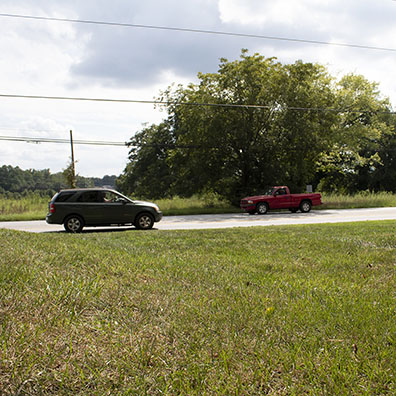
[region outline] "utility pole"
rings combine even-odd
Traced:
[[[71,161],[72,179],[72,188],[74,188],[76,187],[75,183],[76,183],[75,171],[75,167],[74,152],[73,141],[72,130],[70,130],[70,135],[71,153]]]

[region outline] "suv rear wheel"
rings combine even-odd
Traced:
[[[148,213],[141,213],[136,217],[135,222],[134,224],[136,228],[143,230],[147,230],[152,228],[154,224],[154,220],[153,216]]]
[[[73,233],[77,233],[81,232],[84,226],[84,224],[83,219],[79,216],[75,215],[71,215],[66,218],[64,222],[64,227],[67,232]]]

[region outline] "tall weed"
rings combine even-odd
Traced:
[[[323,209],[335,209],[358,208],[387,207],[392,207],[396,206],[396,194],[389,192],[378,192],[376,193],[367,191],[363,191],[356,194],[350,195],[331,194],[325,193],[322,194]]]

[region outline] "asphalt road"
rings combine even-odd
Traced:
[[[289,212],[271,212],[265,215],[251,215],[244,213],[209,215],[171,216],[164,217],[161,222],[155,224],[155,229],[160,230],[180,230],[203,229],[217,229],[237,227],[266,226],[305,224],[333,223],[378,220],[396,220],[396,208],[372,208],[368,209],[319,210],[313,210],[309,213],[297,213],[293,214]],[[18,222],[0,222],[0,228],[39,233],[46,232],[64,232],[63,226],[59,225],[49,225],[42,221],[22,221]],[[87,232],[97,231],[118,230],[134,230],[134,227],[102,227],[90,228],[88,227],[83,230]]]

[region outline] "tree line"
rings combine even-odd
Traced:
[[[4,165],[0,167],[0,193],[16,193],[37,192],[50,195],[61,189],[70,187],[66,178],[64,172],[60,172],[52,174],[49,169],[39,170],[30,169],[26,170],[8,165]],[[107,175],[102,178],[95,178],[83,177],[78,175],[76,178],[76,185],[81,188],[98,186],[114,186],[117,175],[109,176]]]
[[[167,117],[163,122],[145,127],[130,139],[129,162],[116,184],[125,193],[155,199],[176,195],[189,196],[197,193],[214,192],[236,203],[242,196],[260,192],[268,185],[287,184],[295,191],[303,191],[309,183],[317,190],[344,193],[353,193],[361,190],[396,191],[396,118],[388,99],[382,96],[376,84],[359,75],[349,74],[336,80],[323,65],[297,61],[291,64],[282,64],[275,58],[266,58],[259,54],[250,55],[243,49],[239,60],[231,61],[221,59],[217,73],[198,73],[198,82],[183,86],[171,86],[161,94],[160,101],[166,103]]]

